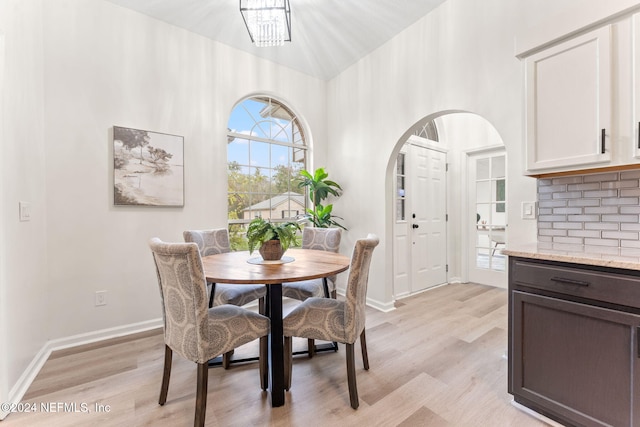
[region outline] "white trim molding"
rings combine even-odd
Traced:
[[[50,356],[52,352],[64,349],[97,342],[143,332],[164,327],[162,318],[152,320],[80,334],[64,338],[47,341],[36,355],[10,391],[7,401],[1,403],[19,404],[34,380]],[[0,411],[0,420],[3,420],[10,412]]]

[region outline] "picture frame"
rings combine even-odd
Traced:
[[[115,206],[141,206],[184,207],[184,137],[176,135],[118,126],[113,126],[113,201]]]

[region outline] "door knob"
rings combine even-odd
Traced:
[[[412,228],[415,229],[419,228],[419,225],[418,224],[414,224],[413,223]]]

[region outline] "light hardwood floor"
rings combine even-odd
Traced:
[[[305,426],[328,425],[351,426],[509,426],[526,427],[547,425],[514,408],[506,391],[507,373],[507,294],[504,290],[473,284],[450,284],[397,302],[395,311],[384,313],[371,309],[367,312],[367,341],[371,370],[363,371],[358,344],[355,349],[360,408],[354,411],[349,405],[344,346],[336,353],[322,353],[311,359],[301,356],[294,358],[292,386],[283,407],[271,408],[267,394],[260,389],[257,363],[234,365],[228,370],[213,367],[209,372],[209,387],[206,418],[208,426]],[[23,401],[40,406],[41,402],[76,404],[78,412],[67,412],[72,407],[60,407],[61,412],[13,413],[0,423],[0,427],[43,426],[188,426],[193,424],[195,393],[196,365],[175,355],[167,403],[162,407],[157,404],[162,372],[163,346],[161,331],[157,330],[130,338],[117,339],[54,353],[34,381]],[[236,357],[257,355],[257,345],[252,343],[236,350]],[[96,412],[96,405],[109,405],[109,411]],[[295,347],[305,348],[306,340],[294,341]]]

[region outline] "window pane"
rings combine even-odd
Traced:
[[[292,141],[291,129],[288,122],[285,122],[281,120],[278,120],[271,122],[270,131],[270,136],[269,138],[275,141],[288,142]]]
[[[396,220],[399,221],[404,221],[405,219],[405,200],[403,199],[399,199],[397,200],[396,209]]]
[[[488,181],[481,181],[476,183],[476,194],[477,202],[488,202],[492,200],[492,182]]]
[[[270,159],[269,152],[270,144],[262,142],[254,141],[250,141],[250,166],[269,167],[270,165]]]
[[[478,248],[475,250],[477,251],[476,256],[476,267],[482,269],[489,269],[490,267],[490,263],[489,265],[490,259],[489,260],[490,253],[490,249]]]
[[[249,165],[249,144],[248,140],[235,138],[233,141],[228,144],[228,163],[236,162],[242,166]]]
[[[233,193],[240,192],[245,193],[250,191],[251,187],[250,183],[251,179],[249,171],[250,168],[245,167],[241,167],[234,165],[230,165],[228,172],[228,189],[229,193]]]
[[[490,176],[490,160],[489,158],[486,158],[482,159],[478,159],[476,163],[476,179],[488,179]]]
[[[293,152],[293,156],[292,161],[297,164],[296,167],[299,171],[300,170],[305,168],[306,160],[306,150],[300,149],[294,149]]]
[[[476,208],[477,216],[477,225],[481,227],[491,224],[490,205],[488,204],[477,204]]]
[[[397,180],[397,196],[400,197],[404,197],[405,195],[405,178],[403,177],[398,177]]]
[[[491,178],[505,178],[505,156],[499,156],[497,157],[491,157]]]
[[[405,154],[401,153],[400,153],[397,158],[397,167],[396,171],[397,175],[404,175],[405,173]]]
[[[271,147],[271,167],[275,168],[275,167],[280,165],[287,166],[290,162],[291,148],[282,145],[272,144]]]
[[[304,140],[302,132],[301,132],[296,119],[296,121],[292,122],[292,130],[291,128],[292,134],[292,142],[295,144],[299,144],[304,145]]]

